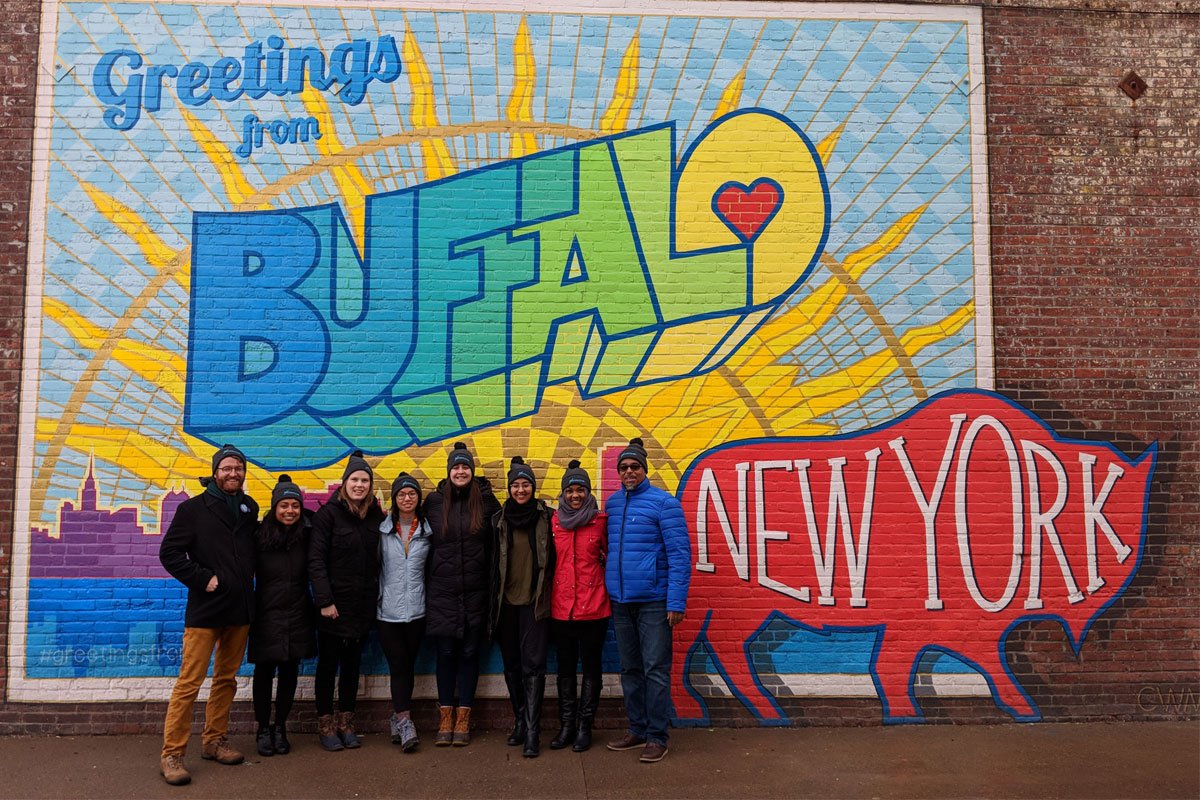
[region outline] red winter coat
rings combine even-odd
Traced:
[[[560,525],[557,512],[552,519],[552,529],[557,558],[557,566],[553,578],[551,601],[551,615],[553,619],[568,621],[605,619],[611,616],[609,597],[605,585],[605,564],[607,557],[607,516],[600,511],[591,522],[574,530],[565,529]]]

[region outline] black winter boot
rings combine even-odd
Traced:
[[[276,726],[275,733],[275,753],[278,755],[285,755],[289,753],[291,749],[286,730],[286,724],[280,723]]]
[[[526,738],[525,705],[525,692],[519,672],[511,671],[505,671],[504,676],[514,716],[514,723],[506,742],[507,746],[520,746],[524,744]]]
[[[573,669],[568,673],[561,673],[556,676],[560,725],[560,730],[557,736],[551,741],[549,746],[553,750],[559,750],[573,744],[577,735],[577,719],[578,703],[576,697],[577,680]]]
[[[584,752],[590,748],[592,741],[592,725],[598,708],[602,683],[590,675],[585,674],[582,678],[579,709],[579,721],[577,735],[571,749],[575,752]]]
[[[545,689],[545,674],[535,676],[527,676],[524,680],[525,702],[525,721],[526,733],[522,755],[527,758],[536,758],[540,753],[540,727],[542,707]]]
[[[269,757],[274,755],[276,751],[273,729],[265,725],[260,725],[257,730],[256,735],[256,746],[257,752],[260,756]]]

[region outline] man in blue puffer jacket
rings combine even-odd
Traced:
[[[625,736],[607,745],[610,750],[642,749],[641,763],[659,762],[667,752],[668,728],[672,712],[670,681],[672,653],[672,628],[684,618],[690,577],[691,559],[690,540],[682,508],[676,497],[649,483],[647,455],[641,438],[634,438],[618,457],[618,470],[622,488],[607,498],[604,508],[608,517],[608,558],[606,568],[606,585],[611,600],[615,634],[620,655],[622,687],[630,727]]]

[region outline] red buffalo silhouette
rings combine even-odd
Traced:
[[[777,616],[816,630],[876,631],[876,647],[870,668],[888,723],[923,719],[911,685],[922,654],[936,649],[966,660],[986,678],[996,704],[1020,721],[1041,718],[1038,710],[1006,665],[1005,644],[1009,631],[1021,620],[1052,619],[1062,623],[1077,654],[1093,621],[1123,592],[1141,560],[1148,495],[1157,449],[1155,444],[1133,461],[1106,444],[1062,439],[1031,413],[995,393],[971,390],[940,394],[887,425],[848,436],[739,442],[705,453],[689,469],[678,492],[693,533],[693,567],[686,619],[676,627],[673,693],[678,723],[706,721],[700,697],[687,682],[686,661],[703,642],[733,692],[765,725],[788,720],[758,680],[750,660],[750,643],[766,623]]]

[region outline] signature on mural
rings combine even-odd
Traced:
[[[678,492],[697,537],[689,607],[702,609],[677,626],[673,689],[678,720],[701,723],[706,717],[688,676],[688,660],[702,644],[713,657],[733,694],[764,722],[787,723],[787,717],[756,674],[750,655],[754,639],[769,622],[780,617],[812,631],[856,630],[876,636],[870,670],[888,723],[922,719],[913,684],[923,655],[936,651],[953,655],[982,673],[998,706],[1020,721],[1041,718],[1031,698],[1018,682],[1004,653],[1008,634],[1018,622],[1043,619],[1061,623],[1076,654],[1095,619],[1122,593],[1139,564],[1144,541],[1148,491],[1158,449],[1153,445],[1135,461],[1108,446],[1058,438],[1038,418],[1000,396],[977,390],[942,393],[899,419],[868,432],[841,437],[751,442],[719,448],[694,461]]]
[[[721,117],[676,161],[674,124],[664,124],[487,166],[454,177],[368,198],[361,257],[338,205],[275,211],[196,214],[194,225],[185,431],[214,443],[235,438],[251,452],[272,452],[265,446],[300,434],[308,446],[269,468],[321,465],[342,457],[351,443],[369,452],[388,453],[534,413],[546,386],[574,380],[585,397],[707,371],[721,364],[809,274],[826,241],[829,202],[822,167],[812,145],[789,119],[772,112],[751,109]],[[748,139],[772,152],[772,174],[762,175],[736,155]],[[363,351],[366,342],[388,344],[376,359]]]

